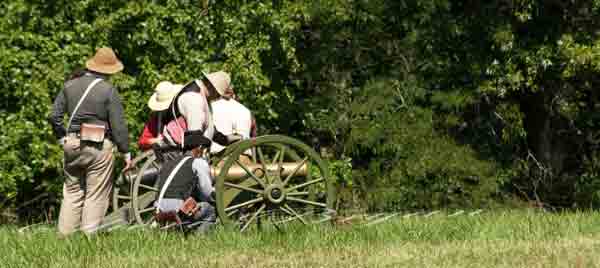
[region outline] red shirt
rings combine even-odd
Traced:
[[[151,139],[155,138],[159,136],[158,125],[158,119],[156,115],[152,115],[150,119],[145,123],[143,131],[140,136],[138,140],[138,144],[141,150],[144,151],[151,149],[152,147]]]

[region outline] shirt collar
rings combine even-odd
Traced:
[[[90,76],[98,78],[105,80],[107,80],[108,76],[108,75],[95,72],[89,70],[88,69],[84,75],[89,76]]]

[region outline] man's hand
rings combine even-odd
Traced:
[[[240,135],[236,134],[231,134],[226,136],[228,144],[230,144],[234,143],[243,139],[244,138]]]
[[[149,140],[151,144],[155,144],[159,143],[163,141],[163,136],[161,135],[157,136],[159,137],[153,138]]]
[[[126,171],[132,168],[131,153],[128,153],[124,155],[124,159],[126,164],[123,170],[124,171]]]
[[[126,164],[123,171],[126,171],[132,168],[133,167],[132,162],[130,159],[129,161],[125,161]]]
[[[152,144],[151,146],[153,151],[157,152],[166,151],[167,151],[173,148],[173,146],[169,144],[165,143],[162,139],[157,142]]]

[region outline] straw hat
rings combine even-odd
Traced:
[[[96,51],[96,54],[86,62],[86,68],[89,70],[105,74],[113,74],[119,72],[123,70],[123,65],[119,59],[116,56],[114,52],[111,48],[106,47],[102,47]]]
[[[205,78],[209,81],[216,90],[219,95],[224,96],[225,94],[225,96],[233,94],[233,88],[231,84],[231,78],[229,73],[223,71],[220,71],[216,72],[207,74],[203,73]]]
[[[168,109],[172,101],[182,89],[184,85],[173,84],[168,81],[162,81],[155,87],[153,95],[150,98],[148,102],[148,106],[151,110],[156,111],[162,111]]]

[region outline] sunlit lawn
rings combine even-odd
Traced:
[[[441,214],[430,217],[405,218],[397,217],[377,225],[348,225],[333,227],[329,225],[323,225],[291,228],[282,233],[274,231],[242,234],[220,228],[209,235],[194,235],[186,237],[177,233],[153,231],[139,228],[132,230],[122,229],[88,238],[81,235],[62,240],[48,227],[28,230],[22,233],[15,227],[0,227],[0,267],[249,267],[592,267],[600,265],[600,213],[593,212],[552,214],[527,211],[506,211],[502,212],[487,212],[475,216],[463,215],[452,217]]]

